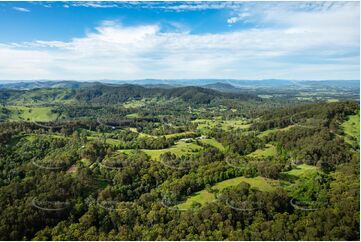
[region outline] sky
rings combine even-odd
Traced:
[[[114,80],[161,79],[241,79],[249,80],[272,79],[307,80],[333,80],[360,79],[360,2],[192,2],[0,2],[0,80]]]

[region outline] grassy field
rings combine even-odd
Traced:
[[[217,126],[223,129],[224,130],[228,130],[232,128],[235,128],[246,129],[250,127],[250,124],[243,120],[221,120],[217,119],[213,120],[209,119],[197,119],[192,121],[193,123],[197,123],[198,125],[197,129],[201,131],[202,132],[206,132],[211,129]]]
[[[17,106],[31,105],[50,104],[50,103],[55,104],[67,104],[74,103],[75,99],[68,99],[67,97],[72,91],[68,89],[50,88],[42,88],[38,89],[34,89],[30,92],[26,93],[20,98],[18,98],[14,100],[10,100],[10,103]]]
[[[224,151],[225,149],[223,145],[219,142],[213,138],[209,138],[211,139],[200,139],[200,143],[201,142],[205,144],[211,145],[217,148],[221,151]]]
[[[180,136],[185,137],[194,135],[195,133],[191,131],[186,131],[188,132],[177,133],[164,135],[167,139],[170,138],[179,138]]]
[[[22,120],[27,121],[39,121],[37,122],[45,121],[43,122],[50,121],[55,121],[59,115],[51,111],[51,107],[35,107],[15,106],[9,106],[7,107],[12,113],[9,120],[14,121],[18,121]]]
[[[133,118],[138,118],[139,116],[139,114],[137,113],[133,113],[126,115],[126,117]]]
[[[149,134],[138,132],[139,131],[135,128],[129,128],[130,131],[134,132],[139,134],[139,137],[154,137],[154,138],[158,137],[165,136],[165,138],[169,139],[170,138],[174,138],[176,139],[180,137],[185,137],[194,135],[195,133],[191,131],[188,131],[180,133],[169,134],[165,135],[161,135],[157,136]]]
[[[245,182],[251,185],[251,187],[257,189],[261,191],[272,191],[276,189],[278,182],[274,180],[267,179],[263,177],[245,178],[247,177],[236,177],[238,178],[229,179],[218,183],[211,187],[212,190],[216,190],[221,191],[228,187],[235,186],[241,183],[241,182]],[[206,190],[202,190],[193,194],[192,196],[188,197],[186,201],[176,206],[181,209],[188,209],[192,207],[192,204],[196,202],[202,205],[211,202],[216,199],[215,194],[211,193]]]
[[[270,144],[266,144],[266,147],[262,149],[259,149],[249,154],[248,156],[257,157],[262,157],[275,156],[276,154],[276,147],[274,145]]]
[[[192,121],[193,123],[197,123],[198,124],[197,129],[204,133],[213,128],[216,124],[213,120],[209,119],[197,119]]]
[[[345,137],[345,141],[351,144],[352,144],[352,139],[356,140],[359,144],[360,140],[360,114],[355,114],[357,115],[352,115],[348,117],[350,118],[341,125],[346,135]]]
[[[117,145],[121,144],[121,141],[116,139],[108,138],[106,138],[105,142],[108,144],[113,145]],[[100,140],[98,141],[103,142],[104,138],[103,140],[103,137],[99,136],[87,136],[87,139],[92,140]]]
[[[289,175],[299,177],[303,177],[314,173],[318,171],[318,168],[315,166],[313,166],[305,164],[300,164],[302,165],[299,165],[295,168],[289,171],[285,172],[284,173]]]
[[[211,202],[216,199],[214,194],[204,190],[200,191],[195,193],[186,200],[185,202],[178,205],[177,204],[177,208],[182,209],[187,209],[191,208],[193,203],[201,203],[199,204],[204,205],[207,203]]]
[[[253,178],[239,177],[227,180],[217,183],[211,187],[211,190],[216,190],[221,191],[228,187],[235,186],[243,182],[249,183],[251,187],[261,191],[267,192],[274,191],[277,187],[281,185],[281,181],[269,179],[262,177],[258,176]],[[196,202],[202,205],[213,201],[216,199],[215,194],[210,192],[206,190],[202,190],[193,194],[192,196],[188,197],[186,201],[176,206],[180,209],[187,209],[192,208],[192,204]],[[318,171],[318,167],[302,164],[291,170],[287,172],[283,172],[286,174],[297,177],[304,177],[308,175],[313,174]]]
[[[250,127],[250,124],[243,120],[225,120],[227,121],[222,121],[221,124],[222,129],[228,130],[227,129],[235,128],[246,129]]]
[[[140,150],[144,152],[150,156],[152,160],[158,160],[160,159],[160,155],[169,152],[176,154],[178,156],[184,155],[185,154],[189,154],[202,149],[202,147],[196,144],[192,143],[187,143],[182,141],[178,141],[175,145],[169,148],[165,149],[152,150],[148,149],[142,149]],[[120,151],[125,153],[129,153],[134,150],[130,149],[125,149],[127,150],[120,150]]]
[[[260,133],[258,136],[260,138],[264,137],[272,133],[274,133],[278,131],[284,131],[288,130],[296,125],[291,125],[289,126],[288,126],[284,128],[282,128],[270,129]]]
[[[145,106],[146,102],[146,100],[144,99],[140,100],[134,100],[124,103],[123,106],[125,108],[138,108],[144,106]]]
[[[50,134],[52,135],[48,134],[25,134],[24,136],[28,141],[32,141],[34,140],[38,137],[47,137],[57,139],[68,139],[67,137],[60,135]]]

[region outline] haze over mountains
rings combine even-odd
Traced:
[[[150,79],[144,79],[142,80],[110,80],[88,81],[73,81],[61,80],[57,81],[43,80],[25,81],[21,80],[15,81],[5,81],[7,80],[0,81],[0,88],[24,90],[38,88],[77,88],[96,85],[100,83],[117,84],[129,84],[140,85],[150,87],[158,87],[165,88],[185,86],[201,86],[212,89],[227,91],[229,91],[234,88],[276,88],[283,87],[281,88],[290,87],[298,88],[321,87],[359,88],[360,86],[359,80],[323,80],[319,81],[309,80],[302,81],[298,80],[281,80],[277,79],[255,80],[245,80],[223,79],[184,79],[172,80]]]

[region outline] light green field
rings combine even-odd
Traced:
[[[351,144],[353,143],[352,139],[355,139],[359,144],[360,140],[360,114],[355,114],[357,115],[350,115],[348,120],[343,123],[341,125],[346,135],[345,137],[345,141]]]
[[[208,119],[196,119],[191,122],[193,123],[201,123],[212,122],[212,120]]]
[[[276,154],[276,147],[274,145],[270,144],[266,144],[266,147],[262,149],[259,149],[249,154],[248,156],[257,157],[264,157],[275,156]]]
[[[80,163],[87,167],[89,167],[91,165],[91,161],[90,160],[86,158],[82,158],[82,159],[78,161]]]
[[[228,187],[237,185],[241,183],[241,182],[245,182],[251,185],[251,187],[252,187],[261,191],[272,191],[276,189],[275,185],[277,184],[277,181],[258,176],[253,178],[239,177],[231,179],[226,180],[218,183],[213,186],[212,189],[215,189],[222,190]]]
[[[328,103],[337,102],[340,100],[336,99],[331,99],[333,98],[327,100]]]
[[[192,121],[193,123],[197,123],[198,124],[197,129],[201,131],[202,132],[206,131],[211,129],[216,125],[214,121],[209,119],[197,119]]]
[[[176,206],[177,208],[182,209],[188,209],[192,207],[192,204],[196,202],[201,204],[202,206],[209,202],[211,202],[216,199],[214,194],[204,190],[200,191],[195,193],[191,196],[184,202]]]
[[[106,138],[105,141],[108,144],[113,145],[118,145],[122,143],[120,140],[110,138]],[[87,136],[87,139],[90,140],[100,140],[98,141],[103,142],[104,140],[104,138],[100,136]]]
[[[315,166],[313,166],[305,164],[300,164],[302,165],[299,165],[295,168],[289,171],[283,173],[290,175],[298,177],[303,177],[317,172],[318,170],[319,169]]]
[[[144,152],[150,156],[152,160],[158,160],[160,159],[160,155],[169,152],[176,154],[178,156],[184,155],[186,154],[190,154],[194,152],[194,150],[200,150],[203,148],[202,147],[196,144],[192,143],[187,143],[182,141],[178,141],[175,145],[169,148],[165,149],[152,150],[148,149],[142,149],[140,150]],[[132,149],[126,149],[124,150],[120,150],[120,151],[125,153],[129,153],[133,151]]]
[[[164,135],[167,139],[170,138],[177,138],[181,136],[181,137],[185,137],[190,136],[195,134],[195,133],[191,131],[186,131],[188,132],[177,133]]]
[[[221,123],[222,129],[226,129],[226,130],[231,128],[235,128],[246,129],[250,127],[250,124],[249,124],[243,120],[226,120]]]
[[[38,137],[47,137],[57,139],[68,139],[67,137],[59,135],[51,134],[27,134],[23,136],[29,141],[32,141],[36,139]]]
[[[245,182],[249,184],[253,188],[257,189],[261,191],[272,191],[276,189],[279,183],[275,180],[267,179],[263,177],[245,178],[247,177],[236,177],[238,178],[229,179],[218,183],[211,187],[211,190],[216,190],[221,191],[228,187],[235,186],[241,183],[241,182]],[[192,196],[188,197],[186,201],[176,206],[181,209],[187,209],[191,208],[194,202],[200,203],[202,205],[211,202],[216,199],[215,194],[211,193],[206,190],[202,190],[193,194]]]
[[[123,106],[125,108],[138,108],[144,106],[146,104],[146,100],[144,99],[140,100],[134,100],[124,103]]]
[[[138,118],[139,116],[139,114],[137,113],[133,113],[126,115],[126,117],[133,118]]]
[[[42,104],[51,104],[49,103],[56,104],[54,103],[61,104],[67,104],[74,103],[75,99],[68,99],[67,96],[72,92],[70,89],[54,88],[41,88],[39,89],[33,89],[32,92],[28,92],[23,94],[20,98],[15,98],[15,100],[11,100],[10,103],[17,106],[34,105],[34,106]]]
[[[195,134],[194,132],[190,131],[179,133],[169,134],[165,135],[161,135],[157,136],[144,133],[138,132],[139,131],[135,128],[129,128],[130,131],[137,133],[139,133],[139,137],[152,137],[156,138],[157,137],[161,137],[163,136],[168,139],[170,138],[174,138],[176,139],[180,137],[185,137],[190,136]]]
[[[135,128],[129,128],[129,130],[135,133],[138,133],[139,134],[139,138],[146,137],[158,137],[156,136],[155,136],[148,134],[140,132]]]
[[[7,107],[10,111],[11,110],[12,114],[10,117],[11,122],[12,121],[18,121],[22,120],[29,121],[36,121],[41,122],[41,121],[45,122],[50,121],[54,121],[58,118],[58,114],[51,112],[51,107],[35,107],[15,106],[9,106]]]
[[[138,132],[137,128],[130,127],[129,130],[133,132],[138,133]]]
[[[202,132],[209,130],[216,126],[218,126],[223,129],[226,130],[230,130],[228,129],[235,128],[246,129],[250,127],[250,124],[243,120],[224,120],[216,119],[218,120],[202,119],[197,119],[192,121],[193,123],[197,123],[198,125],[197,129],[198,129]]]
[[[280,128],[270,129],[260,133],[258,136],[260,138],[265,137],[270,134],[273,133],[280,131],[286,131],[290,129],[296,125],[291,125],[289,126],[288,126],[284,128]]]
[[[205,144],[211,145],[217,148],[221,151],[224,151],[225,149],[223,145],[219,142],[213,138],[209,139],[200,139],[200,143],[201,142]]]

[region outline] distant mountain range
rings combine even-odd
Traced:
[[[63,87],[59,88],[35,88],[27,90],[4,89],[0,89],[0,100],[4,103],[14,103],[21,102],[26,104],[35,102],[38,104],[47,104],[55,102],[73,101],[73,103],[84,104],[88,104],[88,103],[105,105],[112,104],[117,104],[132,100],[136,100],[144,98],[156,98],[160,97],[168,100],[177,98],[189,103],[198,104],[207,104],[216,99],[236,99],[240,100],[259,99],[256,95],[252,95],[245,93],[228,93],[201,87],[191,86],[168,88],[161,88],[157,87],[149,88],[140,85],[124,84],[110,84],[96,83],[91,85],[87,84],[80,86],[75,85],[76,88]]]
[[[0,89],[8,89],[27,90],[37,88],[77,88],[97,85],[98,83],[119,84],[134,84],[152,88],[169,88],[185,86],[198,86],[228,92],[236,88],[263,88],[298,87],[327,87],[325,86],[343,88],[359,88],[360,84],[359,80],[343,80],[305,81],[283,80],[274,79],[262,80],[244,80],[222,79],[193,79],[185,80],[181,79],[175,80],[147,79],[142,80],[110,80],[88,81],[46,81],[48,80],[40,81],[0,81]]]

